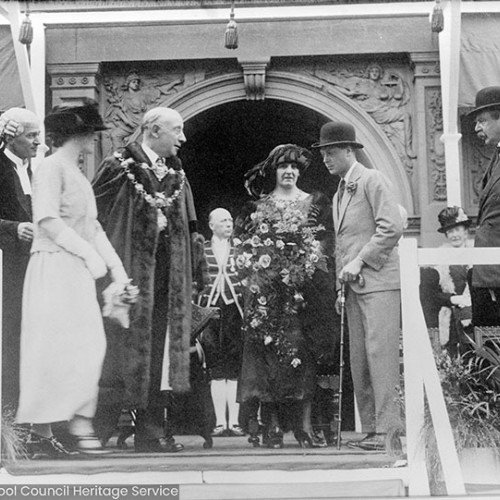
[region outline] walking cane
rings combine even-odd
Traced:
[[[340,332],[340,353],[339,376],[338,403],[337,435],[337,450],[341,450],[341,436],[342,414],[342,405],[343,383],[344,357],[344,341],[345,319],[345,283],[341,281],[340,298],[340,313],[341,317]]]

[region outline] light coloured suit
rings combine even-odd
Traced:
[[[365,264],[361,272],[364,282],[364,287],[360,281],[349,282],[346,288],[346,309],[349,328],[351,365],[355,393],[360,413],[363,432],[385,433],[399,420],[398,409],[395,402],[396,388],[399,384],[400,285],[399,264],[397,245],[403,231],[403,222],[389,181],[381,172],[364,167],[359,163],[355,163],[339,207],[337,192],[333,199],[333,213],[336,236],[336,264],[338,277],[342,268],[357,257],[361,258]]]

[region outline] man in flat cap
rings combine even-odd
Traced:
[[[33,235],[31,199],[31,158],[35,157],[39,146],[40,122],[34,112],[21,108],[11,108],[2,115],[0,122],[0,132],[2,143],[0,154],[0,248],[3,253],[2,335],[2,407],[16,411],[19,394],[19,369],[21,313],[23,284]]]
[[[500,146],[500,86],[483,88],[476,95],[475,108],[468,114],[474,121],[475,125],[474,129],[479,139],[487,146],[496,146],[496,150],[491,161],[484,174],[481,183],[475,239],[475,247],[500,247],[500,162],[498,150]],[[500,265],[474,265],[472,273],[472,309],[473,325],[478,326],[493,326],[500,325]]]
[[[356,151],[364,146],[356,141],[355,128],[348,123],[330,122],[321,127],[320,141],[311,146],[320,150],[324,163],[331,174],[341,176],[339,188],[333,199],[333,214],[336,237],[335,259],[336,263],[337,291],[344,282],[346,293],[346,309],[349,328],[349,337],[351,368],[355,395],[360,414],[362,430],[366,435],[362,440],[349,442],[350,446],[367,450],[384,450],[387,432],[394,426],[399,425],[399,412],[395,402],[396,388],[399,384],[400,283],[399,274],[399,260],[396,248],[403,231],[403,221],[389,181],[380,171],[366,168],[357,161]]]

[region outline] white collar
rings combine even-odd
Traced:
[[[28,159],[24,160],[20,158],[11,151],[5,147],[4,151],[5,155],[15,164],[16,168],[17,169],[22,168],[27,169],[29,163]]]
[[[353,170],[357,162],[354,162],[348,170],[343,179],[345,182],[345,184],[346,186],[349,181],[349,180],[352,175]]]
[[[155,165],[156,161],[160,158],[158,154],[150,148],[147,144],[143,142],[141,146],[144,152],[148,157],[152,165]]]
[[[229,240],[221,238],[215,235],[213,235],[212,238],[212,243],[218,246],[220,246],[227,245]]]

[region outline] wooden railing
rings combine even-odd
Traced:
[[[430,341],[419,297],[419,266],[454,265],[500,264],[500,248],[417,248],[416,239],[407,238],[400,242],[402,318],[407,449],[409,473],[409,496],[430,496],[428,477],[425,458],[425,446],[422,435],[424,420],[424,392],[426,397],[436,437],[438,451],[448,495],[462,495],[466,493],[456,448]]]

